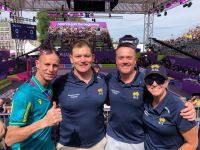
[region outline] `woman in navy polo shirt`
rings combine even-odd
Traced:
[[[183,102],[176,96],[174,94],[167,90],[169,82],[167,76],[166,69],[162,66],[157,64],[153,64],[147,68],[145,76],[145,83],[150,95],[145,100],[145,108],[143,117],[147,130],[145,137],[145,149],[148,150],[169,150],[167,149],[174,150],[196,150],[198,142],[198,130],[197,125],[195,121],[188,121],[180,116],[180,110],[185,107]]]

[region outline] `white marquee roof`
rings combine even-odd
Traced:
[[[64,10],[69,12],[73,12],[74,6],[74,1],[76,0],[71,0],[70,5],[71,8],[70,11],[67,2],[69,0],[0,0],[0,3],[5,4],[6,4],[6,6],[10,8],[18,11],[22,10],[27,11],[40,11],[38,10],[56,11],[61,10],[63,4],[64,7]],[[179,5],[179,2],[182,0],[118,0],[118,4],[116,6],[112,11],[112,13],[126,13],[143,14],[153,10],[155,11],[156,9],[171,3],[177,3],[172,7]],[[103,0],[106,2],[105,5],[105,12],[110,12],[110,1],[115,1],[113,0]],[[100,0],[94,0],[97,1],[102,1]],[[189,0],[184,0],[187,1]]]

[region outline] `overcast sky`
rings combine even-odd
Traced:
[[[200,0],[194,0],[192,1],[193,5],[189,8],[187,7],[185,8],[184,9],[182,5],[172,9],[168,11],[168,15],[166,16],[162,15],[161,17],[154,16],[154,34],[153,34],[155,38],[163,40],[173,38],[171,37],[175,38],[182,35],[182,34],[186,32],[190,29],[194,28],[198,25],[200,25]],[[132,14],[134,15],[127,15],[122,18],[124,19],[113,19],[109,21],[107,21],[109,31],[114,40],[118,40],[121,37],[126,34],[130,34],[133,36],[138,37],[141,41],[143,40],[144,24],[144,15],[138,15]],[[97,21],[99,20],[98,18]]]
[[[200,0],[192,0],[193,5],[189,8],[188,7],[184,8],[183,7],[182,5],[172,9],[168,11],[168,15],[164,17],[163,12],[161,17],[154,16],[154,32],[153,34],[155,38],[159,39],[164,40],[172,38],[176,38],[186,32],[190,29],[194,28],[198,25],[200,25]],[[124,19],[96,19],[96,22],[107,22],[108,29],[111,36],[114,40],[114,41],[118,41],[119,38],[127,34],[129,34],[140,39],[141,43],[143,39],[144,25],[144,15],[139,15],[133,14],[131,15],[123,15],[123,18]],[[30,12],[29,15],[25,14],[25,17],[31,17]],[[122,16],[122,15],[118,15],[118,16]],[[3,16],[2,14],[1,17]]]

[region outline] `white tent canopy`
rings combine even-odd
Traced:
[[[25,48],[25,53],[27,53],[35,49],[36,47],[33,45],[28,41],[25,43],[25,46],[24,50]],[[37,50],[36,52],[31,53],[28,55],[37,55],[38,54]]]

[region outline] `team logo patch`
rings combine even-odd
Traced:
[[[160,65],[156,64],[152,65],[151,66],[152,71],[158,72],[160,67]]]
[[[99,95],[103,95],[103,88],[99,88],[98,91],[98,93]]]
[[[138,91],[135,91],[131,94],[133,95],[133,99],[138,99],[140,94],[139,93]]]
[[[163,117],[160,117],[159,120],[159,124],[163,125],[166,121],[167,120]]]
[[[42,104],[42,100],[40,99],[37,100],[40,105]]]

